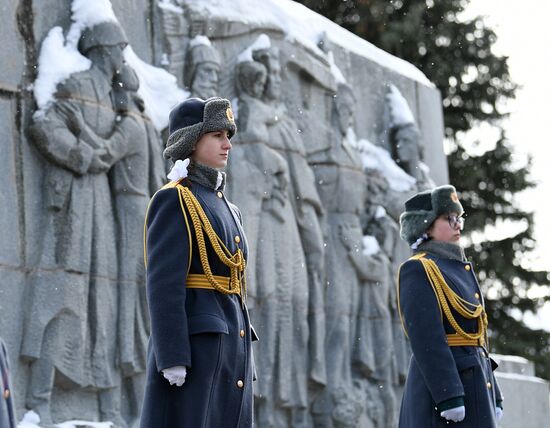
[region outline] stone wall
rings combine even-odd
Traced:
[[[167,12],[154,0],[112,0],[113,9],[134,51],[146,62],[172,70],[183,70],[188,64],[177,64],[186,56],[174,49],[174,37],[183,48],[197,34],[208,37],[220,57],[219,95],[235,101],[241,96],[235,88],[235,70],[238,55],[255,42],[262,33],[268,36],[272,47],[279,49],[283,83],[279,101],[293,119],[304,143],[308,161],[313,164],[314,155],[324,151],[332,144],[331,136],[334,131],[333,103],[339,87],[327,57],[327,52],[332,52],[335,63],[353,90],[355,99],[353,128],[357,141],[368,140],[376,146],[389,150],[391,143],[386,94],[390,83],[400,90],[413,114],[419,137],[417,143],[424,146],[424,162],[430,167],[431,177],[436,184],[447,183],[448,176],[443,148],[443,122],[440,94],[429,82],[400,74],[399,69],[327,39],[318,50],[288,38],[283,27],[272,23],[259,25],[243,16],[243,21],[224,20],[222,15],[201,16],[199,8],[190,28],[175,35],[171,33],[166,24]],[[14,386],[18,413],[21,418],[28,407],[30,361],[20,357],[23,339],[23,330],[35,279],[55,273],[55,268],[44,270],[39,261],[50,248],[43,248],[46,210],[45,189],[47,162],[30,139],[28,130],[34,122],[32,116],[37,107],[32,92],[32,86],[37,76],[38,55],[43,41],[52,27],[61,26],[66,34],[71,24],[71,4],[70,0],[16,1],[0,0],[3,22],[0,28],[0,38],[4,43],[0,55],[0,114],[1,160],[0,177],[5,185],[0,197],[0,225],[3,235],[0,246],[0,332],[8,347],[12,361]],[[57,422],[74,418],[96,420],[100,418],[97,388],[77,388],[57,374],[51,402],[53,419]],[[135,422],[138,413],[130,384],[124,384],[122,390],[122,413],[128,422]],[[394,217],[402,201],[413,189],[406,192],[389,191],[392,197],[384,208]],[[374,423],[363,413],[361,419],[366,427]],[[198,2],[189,1],[180,5],[186,10]],[[183,76],[177,75],[179,86],[183,86]],[[403,378],[396,383],[396,396]],[[68,288],[70,281],[58,285]],[[399,260],[386,261],[394,266]],[[59,268],[70,276],[74,273]]]
[[[519,427],[532,428],[545,426],[550,418],[550,385],[548,381],[535,376],[535,369],[533,363],[521,357],[498,355],[493,355],[499,366],[496,372],[498,381],[504,397],[504,412],[500,427],[505,428]]]

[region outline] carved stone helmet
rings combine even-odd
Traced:
[[[405,203],[405,210],[400,217],[400,234],[403,240],[410,244],[414,243],[421,235],[427,231],[432,224],[440,215],[455,212],[461,215],[465,212],[458,198],[455,187],[451,185],[443,185],[430,190],[421,192],[408,199]]]
[[[232,138],[237,131],[230,102],[226,99],[217,97],[213,97],[206,100],[198,98],[191,98],[182,102],[172,109],[169,116],[169,137],[163,154],[166,159],[170,159],[174,162],[179,159],[183,160],[191,156],[192,151],[199,140],[206,133],[224,130],[228,130],[228,137]]]
[[[188,50],[184,72],[184,85],[187,87],[191,87],[195,74],[197,66],[203,63],[210,63],[214,64],[219,68],[221,64],[221,60],[218,53],[211,45],[199,43],[193,46]]]
[[[127,38],[121,26],[115,22],[104,22],[84,29],[79,40],[78,48],[81,53],[85,55],[88,51],[94,47],[103,46],[114,46],[121,45],[126,46],[128,42]]]

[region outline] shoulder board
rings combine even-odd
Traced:
[[[410,257],[408,260],[417,260],[421,259],[426,256],[426,253],[420,253],[416,254]]]
[[[180,180],[176,181],[171,181],[160,188],[160,190],[171,188],[174,188],[178,186],[182,180],[181,178]]]
[[[164,189],[175,188],[178,190],[179,201],[181,209],[186,225],[188,235],[189,243],[189,256],[188,273],[191,266],[192,250],[192,238],[189,221],[187,215],[186,211],[184,207],[185,202],[184,201],[181,194],[182,190],[186,188],[179,183],[184,179],[181,179],[177,181],[171,181],[160,188],[150,200],[146,211],[143,229],[144,264],[147,269],[147,223],[148,219],[149,209],[153,200],[157,193]]]

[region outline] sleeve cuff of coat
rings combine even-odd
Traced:
[[[445,400],[440,403],[436,405],[436,408],[439,412],[453,408],[464,406],[464,396],[458,396],[460,397],[456,397],[446,400]]]
[[[498,400],[497,402],[496,400],[496,406],[502,409],[503,411],[503,402],[502,400]]]

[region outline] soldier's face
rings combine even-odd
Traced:
[[[192,84],[192,90],[193,94],[203,99],[206,99],[218,95],[219,67],[216,63],[205,62],[198,64],[195,73]]]
[[[194,161],[215,169],[223,169],[227,164],[229,153],[232,147],[232,145],[229,139],[227,130],[222,130],[208,133],[202,136],[197,143],[191,157]]]
[[[427,232],[428,234],[433,240],[458,244],[460,240],[461,234],[461,226],[450,221],[449,218],[454,216],[459,217],[459,213],[453,212],[451,213],[442,215],[437,218]]]

